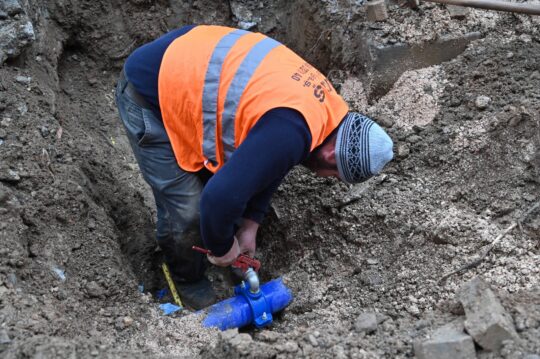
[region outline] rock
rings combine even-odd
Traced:
[[[418,142],[422,140],[422,137],[418,135],[414,134],[409,136],[408,136],[406,140],[408,142],[413,144]]]
[[[5,170],[0,170],[0,181],[2,181],[10,183],[18,183],[21,179],[21,178],[18,172],[10,169],[3,169]]]
[[[356,331],[360,332],[371,333],[377,330],[378,323],[377,319],[376,314],[375,312],[366,312],[359,315],[356,320],[354,326],[356,330]]]
[[[87,284],[86,288],[88,296],[92,298],[97,298],[103,295],[104,294],[104,290],[103,289],[99,284],[94,281],[92,281]]]
[[[255,19],[252,12],[246,5],[239,1],[230,1],[231,11],[238,21],[238,25],[241,29],[246,30],[252,29],[257,26],[260,21],[260,18]]]
[[[252,337],[249,334],[245,333],[235,333],[237,334],[228,341],[231,346],[241,355],[246,355],[251,352],[250,348],[250,345],[253,341]]]
[[[230,329],[220,332],[219,336],[221,341],[227,341],[233,338],[237,335],[239,334],[237,328],[232,328],[234,329]]]
[[[420,311],[417,305],[416,304],[412,304],[406,308],[407,312],[411,314],[416,316],[420,314]]]
[[[317,340],[314,335],[310,334],[308,335],[308,339],[310,343],[313,347],[317,347],[319,344]]]
[[[18,283],[17,277],[15,273],[14,272],[10,272],[6,277],[7,281],[11,286],[16,287]]]
[[[370,265],[375,265],[379,263],[379,260],[375,258],[368,258],[367,260],[367,264]]]
[[[366,285],[372,286],[376,286],[380,285],[384,283],[384,279],[381,274],[380,272],[372,270],[369,270],[361,272],[360,277],[361,282]]]
[[[519,36],[519,40],[520,40],[525,43],[530,43],[532,41],[532,37],[530,35],[526,34],[522,34]]]
[[[273,331],[269,330],[263,330],[265,331],[261,331],[258,335],[258,339],[262,340],[263,341],[271,343],[275,343],[279,338],[279,334]]]
[[[396,152],[396,156],[399,158],[404,158],[408,157],[410,153],[410,149],[408,144],[404,143],[400,143],[397,145]]]
[[[11,196],[7,189],[3,186],[0,186],[0,204],[2,204],[6,202],[10,199]]]
[[[476,105],[477,109],[482,110],[486,109],[491,101],[491,100],[489,97],[485,96],[478,96],[475,100],[475,107]]]
[[[257,26],[258,25],[257,22],[251,21],[239,21],[238,23],[238,27],[241,29],[245,30],[249,30]]]
[[[451,18],[461,20],[465,19],[469,13],[469,8],[462,6],[451,5],[447,5],[447,9],[449,13]]]
[[[125,328],[129,327],[133,324],[134,320],[130,316],[126,316],[122,318],[122,322]]]
[[[25,85],[29,85],[31,82],[32,78],[27,76],[26,76],[19,75],[15,77],[15,81],[21,84]]]
[[[387,116],[381,115],[383,116],[377,117],[376,121],[379,125],[383,127],[390,128],[394,125],[395,122],[394,119],[388,116]]]
[[[8,344],[11,343],[11,340],[8,334],[6,329],[0,329],[0,345]]]
[[[12,118],[7,117],[3,118],[0,122],[0,126],[4,127],[8,127],[12,122],[14,120],[10,119]]]
[[[414,348],[415,356],[419,359],[465,359],[476,358],[475,348],[474,343],[471,337],[463,332],[463,321],[458,321],[442,327],[435,331],[430,339],[423,341],[414,342]]]
[[[23,9],[20,4],[17,0],[4,0],[0,1],[0,9],[1,9],[7,13],[8,15],[13,16],[19,14],[23,12]]]
[[[20,19],[16,21],[8,21],[7,23],[3,22],[0,26],[0,67],[7,59],[14,58],[20,55],[23,49],[34,41],[35,41],[35,34],[32,23],[31,23],[26,15],[19,15]]]
[[[298,351],[299,349],[298,344],[295,342],[291,340],[286,342],[283,347],[285,352],[292,353],[294,353]]]
[[[465,327],[469,333],[480,346],[487,350],[497,350],[501,348],[503,340],[518,340],[519,338],[515,330],[512,319],[503,307],[487,283],[485,283],[480,277],[475,277],[461,288],[457,295],[459,300],[462,304],[466,314]]]
[[[42,136],[43,137],[45,138],[49,136],[50,132],[48,128],[45,126],[41,126],[39,129],[40,132]]]
[[[388,14],[386,5],[384,0],[373,0],[367,3],[366,12],[367,20],[371,22],[380,21],[384,21],[388,18]]]

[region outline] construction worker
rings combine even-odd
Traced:
[[[203,245],[213,253],[207,259],[215,265],[228,266],[242,253],[255,255],[257,230],[267,210],[271,196],[287,173],[295,165],[302,164],[320,176],[333,176],[349,183],[360,182],[379,172],[393,156],[391,139],[374,121],[358,113],[352,112],[330,83],[322,74],[284,45],[264,35],[224,26],[184,26],[136,49],[127,59],[116,89],[116,102],[132,148],[144,177],[153,190],[157,208],[157,241],[163,252],[184,303],[196,310],[214,303],[216,296],[205,274],[204,256],[190,249],[202,238]]]

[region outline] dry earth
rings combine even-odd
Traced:
[[[478,358],[520,358],[540,352],[540,209],[533,212],[501,240],[479,266],[439,282],[443,274],[474,259],[484,247],[540,200],[540,19],[527,16],[473,10],[463,19],[453,19],[445,6],[425,4],[415,11],[391,5],[387,23],[366,23],[363,1],[195,1],[177,2],[64,0],[60,1],[0,0],[0,356],[8,358],[119,357],[263,357],[404,358],[414,356],[413,343],[464,313],[455,293],[471,278],[481,275],[492,287],[511,316],[520,341],[505,341],[501,350],[489,352],[477,347]],[[164,317],[158,309],[155,290],[164,286],[159,270],[159,254],[153,241],[154,211],[150,192],[141,178],[118,119],[112,96],[116,78],[127,55],[137,46],[185,23],[214,23],[246,27],[278,38],[327,73],[352,106],[378,120],[394,138],[396,158],[383,174],[355,187],[314,177],[301,168],[294,170],[279,189],[259,240],[258,257],[262,260],[264,280],[284,276],[296,298],[269,329],[220,332],[201,328],[195,315]],[[410,63],[391,87],[377,86],[375,71],[384,78],[386,72],[374,65],[373,48],[404,46],[416,55],[419,43],[430,52],[439,39],[448,37],[467,38],[465,52],[447,61]],[[375,329],[367,332],[357,319],[364,313],[376,313]],[[210,273],[218,288],[226,288],[226,279],[220,271]],[[479,39],[470,42],[470,33],[476,33]],[[232,293],[222,290],[222,298]]]

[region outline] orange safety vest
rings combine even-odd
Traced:
[[[307,121],[312,137],[311,151],[318,146],[339,124],[348,111],[348,106],[326,78],[317,70],[285,46],[263,34],[219,26],[197,26],[186,34],[173,41],[166,50],[160,68],[158,85],[159,99],[163,121],[179,166],[186,171],[195,172],[205,167],[215,173],[227,160],[247,136],[250,130],[265,113],[274,108],[285,107],[299,111]]]

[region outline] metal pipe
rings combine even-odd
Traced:
[[[249,290],[253,293],[257,293],[259,290],[260,284],[258,276],[256,272],[250,267],[244,274],[244,279],[249,285]]]
[[[492,10],[512,12],[521,13],[532,15],[540,15],[540,5],[535,4],[521,3],[512,3],[503,1],[491,0],[425,0],[425,1],[443,4],[478,8]]]

